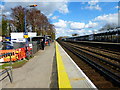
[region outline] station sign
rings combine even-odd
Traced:
[[[23,37],[26,38],[28,38],[28,33],[24,33]]]

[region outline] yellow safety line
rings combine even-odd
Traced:
[[[58,80],[59,88],[72,88],[70,84],[70,80],[69,79],[66,71],[63,63],[62,58],[59,51],[57,41],[56,44],[56,54],[57,64],[58,76]]]

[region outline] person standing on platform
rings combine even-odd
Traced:
[[[48,46],[50,46],[50,39],[48,39]]]
[[[41,39],[41,44],[42,50],[44,50],[45,44],[45,39]]]

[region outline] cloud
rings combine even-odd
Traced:
[[[56,38],[60,37],[61,36],[72,36],[72,34],[76,33],[80,35],[84,35],[86,31],[85,29],[77,30],[68,29],[60,28],[56,28]]]
[[[52,13],[52,14],[56,11],[57,11],[61,13],[65,13],[63,14],[69,13],[68,6],[67,2],[40,2],[39,4],[38,2],[38,7],[37,8],[41,10],[44,14],[48,15]]]
[[[59,16],[54,16],[50,19],[58,19]]]
[[[103,9],[98,5],[99,0],[91,0],[89,1],[88,2],[88,6],[87,6],[81,9],[84,9],[95,10],[99,10],[99,11]]]
[[[21,0],[16,0],[18,1],[14,0],[4,0],[4,2],[27,2],[36,1],[34,0],[23,0],[25,1]]]
[[[85,25],[85,28],[93,28],[99,25],[97,24],[99,23],[94,23],[91,21],[89,21],[89,23]]]
[[[114,7],[117,9],[120,8],[119,6]]]
[[[76,22],[72,22],[70,25],[70,28],[74,30],[76,30],[81,29],[85,27],[85,23]]]
[[[84,35],[88,35],[93,33],[97,33],[98,32],[98,28],[99,29],[107,23],[113,23],[117,24],[118,22],[118,14],[117,13],[111,14],[110,14],[98,16],[92,20],[87,23],[87,24],[79,22],[68,21],[62,20],[60,20],[57,22],[53,24],[56,26],[57,35],[56,33],[57,37],[62,36],[72,36],[73,33],[76,33],[80,35],[80,36]]]
[[[98,22],[102,21],[101,22],[109,23],[113,23],[118,24],[118,13],[113,13],[115,14],[109,14],[96,17],[93,21],[100,21]]]
[[[0,12],[1,14],[4,9],[4,5],[0,5]]]
[[[69,0],[5,0],[3,1],[8,2],[29,2],[27,1],[32,2],[60,2],[67,1]],[[68,1],[70,2],[89,2],[90,0],[70,0]],[[98,0],[101,2],[119,2],[119,0]],[[92,0],[93,1],[98,1],[96,0]]]
[[[70,36],[70,34],[68,34],[67,30],[68,32],[68,30],[64,28],[56,28],[56,38],[60,37],[61,36]]]
[[[4,5],[0,5],[0,10],[4,9]]]
[[[4,9],[4,6],[2,5],[0,5],[0,16],[2,16],[2,13]]]
[[[72,36],[73,33],[79,33],[77,34],[82,35],[85,33],[82,33],[86,30],[82,28],[86,27],[85,26],[85,23],[76,22],[61,20],[60,18],[59,21],[55,23],[52,23],[55,25],[56,31],[56,35],[57,37],[64,36]]]
[[[102,10],[100,6],[98,5],[91,5],[86,7],[85,8],[85,9],[94,10]]]
[[[65,13],[63,14],[69,13],[68,6],[68,2],[67,1],[61,2],[59,2],[61,0],[57,0],[58,2],[36,2],[32,3],[34,2],[29,2],[29,0],[26,0],[26,2],[17,2],[14,0],[12,0],[16,2],[6,2],[5,4],[5,8],[6,10],[4,11],[10,11],[11,9],[12,8],[13,8],[20,5],[24,7],[25,7],[31,4],[35,4],[39,5],[35,8],[39,8],[37,9],[42,10],[40,11],[49,17],[52,16],[55,11],[57,11],[61,13]],[[29,8],[28,6],[27,8]]]
[[[66,31],[62,28],[56,28],[56,33],[59,34],[64,34],[65,32]]]
[[[18,1],[14,0],[4,0],[4,2],[68,2],[70,0],[16,0]]]
[[[65,3],[58,9],[60,13],[69,13],[69,11],[66,4]]]
[[[61,20],[61,18],[58,22],[54,23],[52,24],[54,24],[56,28],[66,28],[67,26],[67,21]]]
[[[88,30],[89,34],[90,33],[94,32],[92,30]]]
[[[57,37],[64,36],[72,36],[72,34],[76,33],[80,35],[91,34],[93,32],[93,28],[96,29],[94,28],[98,26],[98,23],[96,22],[88,21],[90,22],[86,24],[84,23],[79,22],[67,21],[59,19],[59,21],[55,23],[54,24],[56,29],[56,33]],[[91,31],[90,29],[91,27],[92,29]],[[89,29],[87,29],[88,27]]]
[[[96,5],[99,1],[100,0],[91,0],[87,2],[89,3],[88,4],[92,5]]]
[[[71,35],[75,33],[79,34],[80,35],[85,34],[83,33],[87,30],[83,29],[79,30],[71,30],[71,29],[66,32]]]
[[[4,15],[9,16],[10,14],[10,12],[7,12],[3,13]]]

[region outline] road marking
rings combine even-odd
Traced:
[[[58,43],[56,41],[56,54],[57,64],[58,76],[58,80],[59,88],[72,88],[70,82],[69,78],[66,71],[63,63],[62,58],[59,51],[58,47]]]

